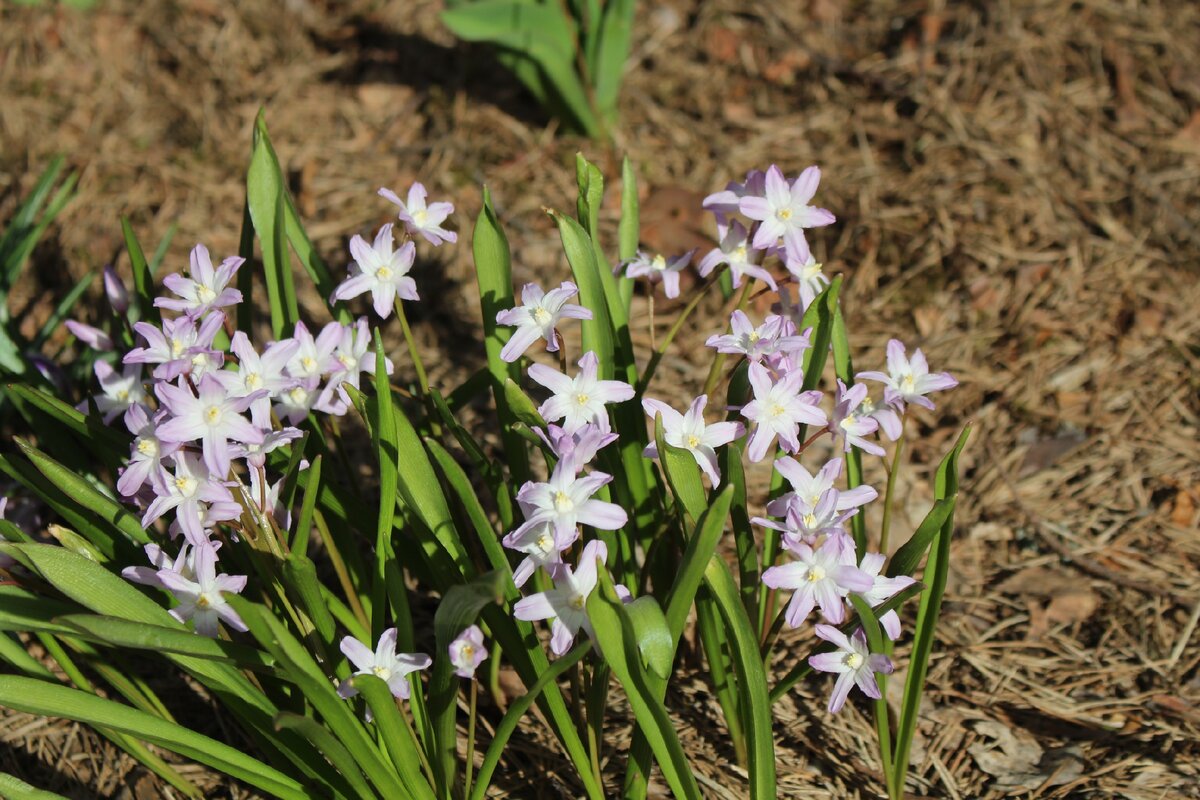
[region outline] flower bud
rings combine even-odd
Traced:
[[[103,281],[106,294],[112,307],[117,314],[125,314],[129,308],[129,298],[127,290],[112,265],[107,265],[103,272]]]

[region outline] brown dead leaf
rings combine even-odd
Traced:
[[[1146,114],[1136,95],[1136,65],[1128,51],[1113,39],[1108,39],[1103,49],[1113,68],[1115,91],[1118,105],[1116,111],[1118,129],[1129,130],[1143,126],[1146,120]]]
[[[1200,154],[1200,109],[1193,112],[1189,119],[1169,141],[1169,147],[1179,151]]]
[[[1069,431],[1053,437],[1040,440],[1030,445],[1026,451],[1018,472],[1018,478],[1024,478],[1030,476],[1052,466],[1083,445],[1087,440],[1087,436],[1081,432],[1075,431]]]
[[[1181,527],[1190,527],[1196,515],[1196,505],[1191,491],[1181,489],[1176,495],[1173,501],[1170,518],[1173,523]],[[1200,490],[1200,487],[1194,487],[1193,491]]]
[[[1046,752],[1032,735],[1023,728],[1009,726],[995,720],[978,720],[970,723],[982,740],[970,746],[967,751],[974,759],[980,770],[994,777],[994,788],[1011,791],[1024,790],[1040,790],[1068,783],[1082,775],[1085,765],[1081,750],[1076,746],[1061,748]]]
[[[1048,625],[1081,623],[1089,619],[1100,605],[1100,598],[1096,593],[1085,587],[1072,589],[1056,594],[1047,606],[1045,612],[1045,618]]]
[[[694,249],[706,252],[714,245],[714,237],[709,233],[711,218],[702,206],[704,195],[679,186],[656,187],[641,206],[642,240],[651,250],[669,257]]]
[[[1062,587],[1068,578],[1062,572],[1041,566],[1031,566],[1021,570],[1006,579],[996,586],[997,591],[1004,594],[1021,595],[1043,598],[1051,597],[1055,587]]]
[[[920,334],[925,337],[929,337],[935,332],[942,329],[945,315],[943,310],[935,306],[926,305],[913,309],[913,315],[915,324]]]
[[[738,52],[743,39],[733,30],[718,26],[709,29],[707,36],[707,54],[718,62],[733,63],[738,60]]]

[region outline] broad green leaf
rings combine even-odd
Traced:
[[[810,347],[803,352],[803,392],[815,389],[820,382],[831,346],[833,334],[833,325],[842,279],[839,275],[815,298],[806,311],[799,326],[802,332],[809,328],[813,329],[810,340]]]
[[[238,749],[147,713],[83,691],[35,679],[9,675],[0,675],[0,706],[40,716],[61,717],[121,732],[192,759],[278,797],[305,800],[309,795],[297,781]]]
[[[531,428],[544,430],[548,427],[546,422],[539,412],[537,407],[534,403],[512,378],[506,378],[503,387],[503,393],[508,407],[514,418]]]
[[[287,248],[284,220],[284,191],[283,178],[275,161],[262,140],[256,125],[254,145],[247,177],[247,200],[250,215],[260,242],[265,282],[271,314],[272,334],[279,340],[299,319],[297,300],[293,291],[288,294],[284,276],[291,273],[290,255]]]
[[[756,800],[776,800],[776,776],[771,713],[766,674],[760,654],[758,638],[746,613],[729,568],[719,556],[713,555],[705,571],[705,581],[721,613],[728,635],[729,647],[738,676],[738,686],[741,698],[739,707],[746,716],[744,723],[748,739],[750,797]]]
[[[692,522],[699,520],[707,505],[707,501],[698,464],[690,451],[666,443],[662,416],[658,413],[655,417],[655,440],[659,457],[677,502]]]
[[[935,644],[936,629],[949,571],[950,546],[954,528],[953,513],[947,515],[931,547],[922,577],[929,590],[922,594],[913,635],[914,639],[898,718],[890,789],[893,796],[902,794],[909,765],[910,751],[920,705],[924,690],[929,660]],[[958,489],[958,459],[969,437],[971,425],[967,425],[951,450],[938,466],[935,478],[935,501],[947,500],[956,496]]]
[[[132,621],[111,616],[67,613],[53,620],[68,632],[88,640],[121,648],[179,654],[209,660],[220,661],[260,671],[273,669],[274,661],[270,656],[255,648],[221,639],[211,639],[183,629]]]
[[[351,679],[353,687],[358,690],[372,710],[376,725],[398,775],[408,792],[407,796],[424,800],[433,800],[435,793],[422,773],[417,741],[409,725],[404,721],[387,684],[381,679],[373,675],[356,675]]]
[[[643,731],[662,770],[665,779],[676,797],[692,799],[701,797],[692,769],[687,760],[672,723],[662,703],[651,688],[646,671],[643,666],[633,625],[615,588],[604,564],[597,564],[598,583],[586,602],[588,617],[593,627],[595,640],[606,661],[624,688],[638,727]]]
[[[646,595],[626,604],[625,609],[631,621],[639,653],[641,654],[643,666],[660,679],[665,681],[669,678],[675,650],[675,646],[663,610],[652,596]]]
[[[475,260],[475,281],[479,283],[479,310],[484,322],[484,348],[487,352],[487,370],[491,375],[492,394],[500,420],[500,432],[513,480],[518,483],[529,481],[529,468],[524,441],[509,428],[515,418],[508,395],[508,381],[521,379],[521,368],[499,356],[512,333],[510,327],[496,324],[496,314],[517,304],[512,292],[512,260],[508,240],[492,205],[492,194],[484,186],[484,205],[475,219],[475,227],[470,244]]]
[[[599,378],[612,379],[614,372],[614,349],[613,336],[614,326],[601,275],[602,265],[596,263],[595,254],[590,237],[580,224],[573,219],[555,212],[550,212],[558,227],[562,243],[576,283],[579,287],[581,304],[592,311],[592,319],[582,321],[583,351],[595,352],[599,360]]]
[[[275,727],[280,730],[292,730],[314,744],[347,783],[350,790],[363,800],[373,800],[377,797],[365,780],[362,772],[345,746],[324,727],[313,718],[288,712],[280,712],[274,719]]]
[[[952,517],[957,498],[953,496],[948,498],[935,501],[934,505],[920,524],[910,539],[893,554],[886,570],[887,577],[908,576],[915,572],[933,539],[940,531],[948,518]]]
[[[333,307],[331,298],[336,284],[327,266],[316,251],[303,226],[291,197],[287,190],[278,158],[271,143],[265,120],[265,112],[260,110],[255,125],[255,149],[261,148],[277,178],[282,193],[284,226],[286,237],[314,284],[318,294],[326,302],[335,318],[344,325],[352,322],[352,317],[346,309]]]
[[[48,791],[38,789],[10,774],[0,772],[0,796],[9,800],[68,800],[61,795]]]
[[[493,571],[481,575],[469,582],[451,587],[441,599],[434,617],[436,649],[429,687],[429,704],[437,748],[434,769],[444,793],[452,786],[456,757],[456,700],[458,689],[454,668],[449,659],[448,649],[453,640],[477,620],[482,609],[490,604],[502,602],[513,581],[507,572]]]
[[[46,478],[80,506],[97,515],[123,534],[132,542],[146,545],[150,540],[140,522],[122,506],[114,500],[103,495],[88,482],[18,437],[15,441],[22,451]]]
[[[635,0],[609,0],[605,5],[599,27],[598,43],[592,63],[592,75],[595,101],[598,113],[611,125],[616,121],[618,95],[626,62],[629,56],[635,5]]]
[[[425,438],[425,443],[446,482],[455,493],[464,512],[470,520],[490,565],[493,569],[511,574],[511,569],[506,552],[501,544],[500,538],[492,527],[475,489],[471,484],[468,476],[450,454],[432,438]]]
[[[575,48],[578,34],[572,19],[564,13],[563,7],[553,4],[535,4],[513,0],[481,0],[466,5],[448,9],[442,13],[442,20],[456,35],[465,40],[489,42],[529,59],[536,64],[545,80],[539,82],[544,90],[551,89],[571,113],[578,125],[590,136],[596,136],[601,129],[592,109],[578,73]]]
[[[72,629],[55,620],[59,615],[69,614],[77,610],[76,606],[53,599],[41,596],[15,585],[7,583],[0,583],[0,631],[29,632],[72,633]]]
[[[67,403],[39,388],[21,384],[11,384],[6,387],[9,392],[32,405],[52,420],[57,425],[61,425],[95,446],[98,451],[106,451],[110,455],[122,460],[127,459],[132,439],[115,428],[104,426],[99,420],[86,415]]]

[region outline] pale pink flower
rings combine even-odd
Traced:
[[[507,362],[514,362],[539,338],[545,339],[547,351],[557,352],[559,348],[555,334],[556,327],[562,318],[589,320],[593,318],[592,311],[579,305],[567,303],[569,299],[578,293],[578,286],[567,280],[558,288],[546,293],[535,283],[526,283],[522,289],[522,305],[497,312],[496,324],[518,327],[500,353],[501,358]]]
[[[848,637],[832,625],[815,625],[816,636],[837,646],[837,651],[815,654],[809,658],[809,664],[817,671],[839,673],[828,707],[829,713],[837,713],[843,705],[851,689],[856,685],[870,699],[880,699],[882,695],[875,677],[876,674],[892,674],[894,667],[886,655],[870,653],[865,635],[861,629],[856,630],[852,637]]]
[[[638,250],[636,257],[616,268],[618,272],[624,267],[627,278],[647,277],[652,283],[661,281],[667,298],[674,298],[679,296],[679,274],[689,263],[695,250],[691,250],[684,254],[667,260],[661,253],[651,256]]]
[[[552,619],[551,651],[559,657],[568,651],[580,630],[591,633],[586,611],[586,602],[598,582],[598,562],[607,562],[607,548],[603,542],[595,540],[584,546],[576,571],[564,566],[554,578],[554,588],[519,600],[514,607],[514,616],[518,619],[528,621]]]
[[[784,317],[777,315],[769,316],[762,325],[755,327],[744,312],[739,309],[733,312],[730,319],[731,333],[711,336],[706,341],[706,346],[715,348],[720,353],[745,355],[748,359],[755,362],[777,355],[790,356],[801,352],[811,346],[808,332],[797,334],[794,324]]]
[[[719,485],[721,477],[715,448],[727,444],[745,433],[744,425],[736,422],[720,422],[709,425],[705,423],[703,413],[707,400],[707,395],[701,395],[693,400],[688,410],[682,414],[661,401],[645,398],[642,402],[644,410],[652,419],[661,414],[663,421],[663,435],[667,444],[689,451],[701,469],[709,478],[713,486]],[[651,441],[644,450],[643,455],[648,458],[659,458],[657,442]]]
[[[830,418],[829,429],[835,439],[842,437],[844,452],[850,452],[852,446],[856,446],[868,453],[878,456],[886,455],[884,449],[879,445],[865,438],[878,429],[879,423],[875,418],[856,413],[856,411],[866,397],[868,390],[866,385],[861,383],[847,389],[844,383],[838,379],[834,411]]]
[[[238,594],[245,588],[247,576],[216,575],[216,550],[210,543],[196,545],[193,558],[195,571],[194,579],[171,569],[159,570],[158,578],[162,585],[180,601],[180,605],[171,610],[171,614],[182,623],[193,619],[196,633],[216,639],[218,632],[218,622],[223,622],[232,629],[243,632],[248,629],[237,613],[224,599],[225,593]]]
[[[904,343],[892,338],[887,345],[887,359],[888,373],[873,371],[859,373],[856,378],[883,382],[885,386],[885,401],[903,411],[906,403],[912,403],[933,410],[935,405],[925,396],[931,392],[951,389],[959,384],[948,372],[930,373],[926,359],[920,348],[916,349],[911,359],[907,358]]]
[[[588,423],[598,422],[600,418],[608,416],[604,405],[631,399],[635,393],[633,387],[622,381],[598,379],[598,358],[594,352],[589,351],[579,361],[580,372],[573,378],[545,365],[535,364],[529,368],[529,377],[554,393],[540,406],[539,413],[549,422],[563,421],[564,432],[572,433]]]
[[[748,375],[754,395],[754,400],[742,408],[741,414],[756,425],[748,444],[748,456],[754,462],[760,461],[766,454],[771,443],[777,438],[790,453],[800,449],[798,435],[800,424],[822,426],[827,422],[826,414],[819,406],[821,392],[816,390],[801,392],[804,375],[800,369],[792,370],[783,379],[775,380],[763,365],[751,362]]]
[[[444,201],[426,205],[427,191],[421,183],[417,182],[408,190],[407,203],[401,200],[397,194],[386,188],[380,188],[378,194],[399,207],[398,218],[404,223],[409,235],[420,235],[433,245],[438,246],[444,242],[453,243],[457,241],[457,234],[441,227],[442,222],[455,210],[453,204]]]
[[[477,625],[471,625],[460,633],[448,646],[448,653],[451,663],[455,668],[455,675],[464,678],[474,678],[475,671],[489,655],[485,646],[483,632]]]
[[[775,245],[782,237],[790,253],[799,254],[806,249],[804,229],[832,224],[836,219],[828,210],[807,205],[815,194],[820,180],[820,171],[816,166],[807,168],[789,185],[779,168],[773,165],[767,171],[763,195],[741,197],[739,211],[749,218],[760,222],[752,243],[756,249],[765,249]]]
[[[891,579],[880,574],[887,556],[881,553],[866,553],[859,566],[862,571],[873,578],[873,586],[860,594],[870,606],[875,607],[883,603],[899,592],[917,582],[911,576],[898,576]],[[879,622],[887,637],[895,642],[901,634],[901,625],[899,615],[892,609],[879,617]]]
[[[190,254],[190,268],[188,277],[178,274],[169,275],[163,280],[164,285],[177,295],[179,299],[160,297],[155,299],[153,305],[181,312],[194,319],[198,319],[211,310],[236,305],[243,300],[240,290],[228,287],[243,262],[243,258],[234,256],[225,259],[220,266],[214,269],[207,248],[198,243]]]
[[[195,395],[188,386],[158,383],[155,390],[163,405],[173,416],[158,427],[156,436],[165,441],[182,442],[201,441],[205,463],[211,472],[222,477],[228,475],[233,454],[230,443],[262,444],[263,432],[242,416],[254,400],[267,394],[265,390],[243,397],[231,397],[223,384],[212,376],[206,376],[199,381]]]
[[[743,274],[760,280],[774,290],[778,288],[773,276],[764,268],[755,263],[756,252],[751,248],[747,229],[738,220],[726,225],[719,218],[718,223],[719,245],[707,254],[698,265],[698,272],[702,277],[706,277],[722,264],[728,264],[733,288],[739,288]]]
[[[846,614],[844,598],[851,592],[863,592],[872,588],[873,579],[856,566],[855,545],[846,533],[831,533],[816,550],[801,541],[788,548],[795,560],[787,564],[770,567],[762,573],[762,582],[770,588],[794,590],[786,612],[785,620],[790,628],[798,627],[808,616],[817,605],[825,619],[834,624],[839,624],[845,620]]]
[[[433,661],[428,655],[417,653],[397,653],[397,630],[393,626],[382,633],[374,651],[362,642],[349,635],[341,639],[340,650],[355,666],[354,675],[375,675],[387,684],[393,696],[399,699],[407,699],[410,695],[409,674],[429,667]],[[340,697],[349,698],[358,694],[349,680],[343,680],[337,691]]]
[[[380,317],[386,319],[391,314],[395,298],[419,300],[415,282],[408,274],[414,264],[415,248],[412,242],[406,242],[397,250],[393,249],[393,227],[391,223],[383,225],[371,246],[359,234],[353,237],[349,246],[356,264],[351,268],[351,276],[335,289],[331,300],[348,300],[367,292],[371,292],[374,310]]]

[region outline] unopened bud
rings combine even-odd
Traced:
[[[111,305],[116,313],[125,314],[129,308],[129,298],[127,290],[111,264],[104,268],[103,279],[105,291]]]

